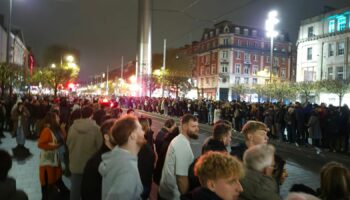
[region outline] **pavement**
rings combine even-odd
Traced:
[[[276,141],[271,141],[276,147],[278,154],[288,161],[286,166],[289,174],[289,176],[281,188],[281,194],[284,198],[286,196],[291,186],[296,183],[302,183],[315,189],[319,187],[319,171],[324,164],[330,161],[336,161],[341,162],[350,168],[350,156],[348,155],[322,151],[323,152],[318,152],[315,148],[309,147],[297,147],[292,144],[287,144]],[[17,182],[17,188],[24,190],[27,194],[30,200],[41,200],[41,189],[39,181],[39,150],[36,141],[26,140],[25,146],[29,149],[32,154],[32,156],[22,161],[13,160],[13,165],[9,175],[15,178]],[[210,125],[200,124],[200,130],[201,134],[198,140],[191,141],[191,145],[195,156],[200,156],[200,150],[204,140],[211,134],[212,128]],[[164,122],[168,117],[152,113],[152,114],[139,111],[137,114],[152,117],[153,121],[152,129],[156,132],[163,126]],[[5,133],[6,137],[1,139],[0,148],[8,151],[12,156],[12,148],[16,147],[16,142],[15,138],[11,138],[9,133]],[[233,142],[243,141],[242,136],[238,133],[233,133]],[[70,181],[64,175],[63,180],[69,188],[70,186]],[[156,199],[156,188],[153,188],[153,194],[150,199]]]

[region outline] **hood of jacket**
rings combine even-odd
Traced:
[[[117,146],[115,148],[109,152],[103,154],[102,156],[102,160],[99,166],[99,171],[102,176],[103,177],[107,175],[107,173],[117,170],[118,170],[116,166],[122,167],[119,165],[121,164],[126,164],[119,162],[122,160],[123,162],[127,160],[131,160],[136,167],[137,169],[137,156],[132,155],[131,153],[126,150],[122,149]]]
[[[91,129],[91,127],[96,126],[97,126],[96,122],[93,120],[89,118],[81,118],[83,119],[78,119],[74,121],[73,126],[75,130],[79,133],[81,133],[83,134],[91,132],[91,130],[95,130],[96,129]]]

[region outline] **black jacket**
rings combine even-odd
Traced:
[[[223,200],[213,192],[206,188],[202,187],[199,187],[195,189],[192,192],[185,195],[181,196],[181,200]]]
[[[103,154],[110,151],[110,149],[103,143],[102,147],[89,159],[84,169],[81,187],[81,196],[82,200],[100,200],[102,196],[102,176],[99,174],[98,169],[100,164],[102,160],[101,158],[102,154]]]

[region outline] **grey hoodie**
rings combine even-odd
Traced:
[[[99,128],[95,121],[89,118],[85,118],[83,119],[79,119],[75,120],[73,124],[69,129],[67,141],[67,144],[69,152],[69,162],[70,160],[69,166],[72,173],[78,174],[82,174],[87,161],[101,146],[103,141]]]
[[[102,155],[102,161],[99,167],[99,172],[102,176],[102,200],[114,200],[118,199],[129,200],[136,200],[141,199],[141,195],[143,188],[140,177],[137,165],[137,156],[133,155],[128,151],[119,147],[115,147],[113,150]]]

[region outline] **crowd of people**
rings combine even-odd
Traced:
[[[273,103],[266,102],[262,103],[254,103],[231,101],[216,101],[204,99],[202,100],[178,99],[160,98],[151,98],[143,97],[139,98],[131,97],[121,97],[118,102],[126,108],[130,107],[150,112],[154,112],[170,116],[179,117],[186,113],[190,113],[198,117],[199,122],[212,125],[217,121],[222,119],[231,122],[235,130],[240,131],[247,120],[255,120],[263,122],[269,127],[268,134],[270,138],[294,144],[298,146],[305,146],[312,145],[318,148],[322,148],[334,152],[349,153],[350,117],[350,110],[347,105],[339,107],[331,105],[326,106],[324,103],[319,104],[312,104],[308,102],[302,104],[298,102],[286,104],[281,102]]]
[[[297,103],[288,105],[278,104],[250,104],[242,102],[226,102],[178,100],[170,99],[119,97],[115,103],[120,106],[106,106],[91,98],[82,98],[78,99],[27,96],[22,98],[14,97],[8,101],[1,101],[2,118],[0,122],[1,128],[10,131],[12,137],[16,137],[17,147],[13,149],[19,151],[25,157],[31,154],[25,146],[26,138],[35,139],[40,150],[39,175],[43,200],[60,199],[81,200],[148,199],[155,183],[158,189],[158,199],[173,200],[209,200],[216,199],[233,200],[237,199],[248,200],[268,200],[281,199],[280,187],[288,176],[285,160],[276,153],[275,149],[269,142],[269,138],[273,137],[282,141],[305,145],[309,143],[337,151],[344,151],[348,145],[344,140],[345,133],[349,136],[349,110],[346,106],[339,108]],[[330,162],[323,167],[320,174],[320,188],[314,189],[302,184],[293,186],[287,199],[299,199],[346,200],[350,198],[350,170],[340,163]],[[7,176],[12,164],[7,152],[0,150],[0,199],[27,199],[25,192],[16,190],[14,179]],[[199,136],[199,123],[207,123],[213,125],[212,135],[205,140],[202,147],[202,155],[195,157],[190,143],[191,139],[196,140]],[[167,117],[161,130],[152,130],[152,119],[137,114],[134,109],[139,109],[149,112],[158,112],[163,115],[181,117],[179,126],[172,117]],[[244,142],[232,141],[231,134],[233,129],[240,131],[244,138]],[[70,176],[71,185],[69,189],[62,180],[63,175]],[[6,185],[10,180],[14,185],[10,191]],[[330,122],[335,123],[330,131]]]

